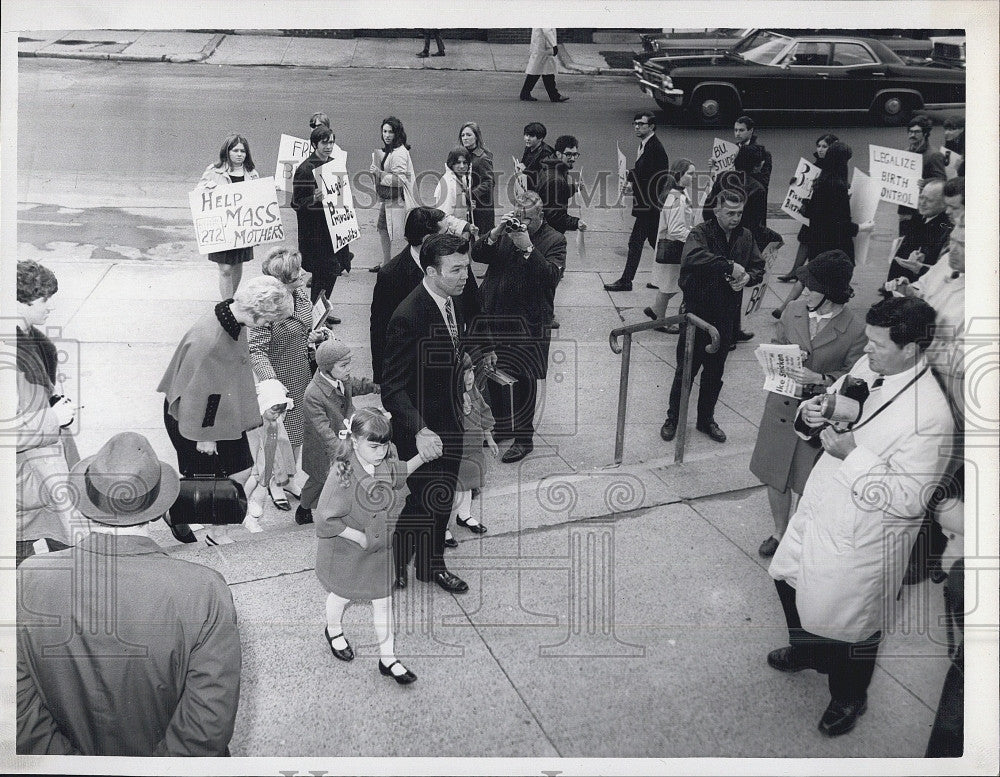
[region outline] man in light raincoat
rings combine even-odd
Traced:
[[[569,98],[561,95],[556,87],[555,76],[557,69],[557,59],[559,52],[557,40],[557,33],[555,28],[532,28],[529,58],[526,70],[526,77],[520,93],[520,100],[525,101],[538,101],[530,95],[540,76],[550,100],[554,102],[566,102]]]

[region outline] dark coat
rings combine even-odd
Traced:
[[[555,158],[549,158],[543,164],[543,168],[537,179],[535,190],[541,198],[546,222],[554,229],[561,233],[578,229],[579,218],[568,215],[568,205],[578,188],[569,178],[569,170],[565,163]]]
[[[634,201],[632,212],[632,216],[648,216],[659,211],[662,200],[660,194],[666,185],[666,179],[669,174],[669,161],[668,156],[662,144],[654,134],[647,142],[633,169],[628,172],[628,180],[632,185]]]
[[[811,259],[826,251],[837,249],[844,251],[853,262],[855,256],[854,239],[858,232],[858,225],[852,222],[849,193],[846,183],[840,180],[826,177],[821,173],[814,184],[810,198],[803,203],[802,212],[810,221],[805,240],[808,250],[807,257]]]
[[[757,180],[746,174],[734,171],[725,171],[717,176],[702,212],[704,221],[715,221],[714,207],[715,199],[723,189],[733,189],[743,192],[746,197],[746,202],[739,226],[750,231],[759,250],[763,250],[768,244],[780,238],[776,233],[768,229],[766,225],[767,208],[766,191]]]
[[[538,176],[542,169],[544,162],[549,158],[554,156],[554,149],[542,140],[536,149],[532,150],[526,147],[522,155],[521,162],[524,166],[524,173],[527,179],[528,185],[528,189],[535,190]]]
[[[800,400],[769,391],[749,469],[763,483],[783,492],[788,486],[800,494],[804,490],[806,479],[822,449],[798,437],[793,426]],[[773,344],[795,344],[810,354],[803,362],[805,367],[835,380],[847,372],[862,355],[867,341],[864,320],[845,307],[810,342],[808,312],[804,299],[799,299],[789,303],[777,325]]]
[[[483,310],[495,339],[499,367],[516,376],[542,379],[546,378],[550,335],[548,327],[552,314],[552,293],[565,266],[566,240],[562,234],[543,223],[532,237],[533,251],[526,258],[506,234],[501,236],[493,246],[484,235],[473,245],[472,260],[489,265],[481,287]]]
[[[754,133],[746,144],[741,146],[741,150],[747,146],[760,146],[763,150],[764,163],[761,170],[752,174],[753,178],[765,189],[765,194],[769,189],[769,183],[772,171],[772,156],[770,152],[760,144],[756,134]],[[740,151],[737,155],[739,158]]]
[[[298,247],[302,257],[302,268],[310,272],[337,260],[323,210],[322,202],[313,202],[314,193],[318,190],[313,173],[314,169],[326,163],[314,153],[299,165],[293,177],[293,190],[291,204],[296,213],[298,233]]]
[[[311,477],[323,482],[327,479],[331,460],[336,453],[339,432],[344,428],[344,422],[354,411],[353,396],[373,393],[376,387],[371,380],[352,377],[342,381],[345,392],[341,392],[318,370],[305,390],[302,402],[303,428],[302,470]]]
[[[495,180],[493,164],[493,156],[491,152],[478,147],[471,155],[470,163],[471,193],[473,205],[473,219],[475,226],[479,228],[481,235],[493,229],[495,225],[494,198]]]
[[[683,249],[679,279],[679,285],[683,293],[686,310],[718,328],[722,339],[722,347],[727,348],[739,310],[738,301],[743,292],[731,288],[726,276],[732,274],[734,262],[743,266],[751,278],[749,285],[756,285],[763,280],[765,264],[750,232],[738,226],[731,232],[728,240],[715,219],[695,226],[689,234]]]
[[[438,435],[444,444],[444,456],[457,462],[461,455],[463,423],[462,404],[458,391],[462,356],[455,349],[440,310],[422,282],[397,307],[388,323],[381,385],[383,406],[392,414],[393,440],[403,461],[408,460],[417,454],[415,439],[417,432],[426,427]],[[460,338],[467,332],[467,321],[460,305],[455,305],[455,312]]]
[[[928,221],[918,214],[907,222],[902,242],[896,252],[895,257],[907,258],[914,251],[920,249],[924,254],[924,264],[929,265],[935,264],[948,243],[953,226],[946,213],[942,212]],[[888,271],[887,281],[902,277],[914,282],[927,272],[927,268],[915,273],[893,260]]]
[[[413,260],[408,245],[379,270],[373,294],[370,318],[370,338],[374,383],[382,383],[382,367],[386,344],[386,332],[389,321],[398,306],[423,280],[423,273]],[[456,300],[457,306],[462,308],[466,320],[474,327],[482,312],[479,288],[474,276],[470,271],[462,295]],[[480,339],[469,343],[471,350],[489,346]],[[469,353],[474,359],[479,354]]]
[[[924,183],[929,180],[935,179],[943,181],[947,180],[946,162],[943,154],[933,148],[929,144],[922,154],[922,168],[921,179]],[[899,215],[908,214],[915,217],[919,214],[917,210],[904,205],[899,205],[897,211]]]

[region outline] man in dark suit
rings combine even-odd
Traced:
[[[754,148],[760,152],[759,156],[764,160],[758,169],[756,157],[753,164],[743,163],[745,167],[756,168],[752,174],[753,178],[764,188],[766,201],[772,169],[772,156],[760,142],[755,131],[755,124],[752,118],[744,115],[737,118],[734,124],[734,139],[740,149],[737,155],[737,160],[746,152]],[[740,170],[740,165],[734,160],[734,167]]]
[[[679,282],[686,310],[717,328],[720,338],[720,346],[714,354],[706,351],[711,339],[703,329],[696,330],[692,357],[691,380],[703,367],[698,400],[696,429],[721,444],[728,439],[714,419],[714,410],[723,384],[722,377],[739,310],[734,301],[746,286],[761,282],[766,267],[750,231],[739,226],[745,203],[743,192],[727,189],[717,196],[714,219],[695,226],[689,234],[683,250]],[[670,395],[667,417],[660,431],[663,440],[672,441],[676,433],[679,415],[686,336],[682,325],[676,353],[676,368]]]
[[[435,208],[416,207],[407,216],[404,232],[408,245],[379,270],[373,294],[370,319],[370,339],[374,382],[380,384],[382,378],[387,326],[398,305],[423,281],[424,274],[419,257],[421,244],[427,236],[446,231],[450,233],[467,232],[470,225]],[[481,311],[478,287],[471,273],[459,301],[467,321],[474,321]]]
[[[902,240],[890,265],[886,283],[902,276],[912,283],[925,274],[937,261],[947,245],[953,225],[946,212],[944,193],[945,181],[933,178],[924,185],[918,197],[917,215],[907,222]]]
[[[419,251],[425,278],[396,309],[388,324],[382,372],[382,404],[392,415],[393,439],[400,457],[405,461],[420,453],[432,459],[416,470],[407,481],[410,492],[393,536],[393,546],[397,588],[407,587],[406,568],[416,549],[415,573],[418,580],[435,583],[451,593],[467,592],[469,586],[459,577],[449,572],[444,561],[445,531],[451,510],[462,451],[463,426],[459,382],[467,324],[461,305],[454,304],[469,280],[468,242],[456,236],[440,234],[427,236]]]
[[[604,287],[608,291],[630,291],[641,257],[644,242],[655,248],[661,204],[660,192],[669,173],[668,155],[655,134],[655,116],[650,112],[640,112],[635,115],[633,124],[635,133],[640,142],[637,160],[633,169],[628,172],[628,186],[634,198],[632,213],[635,219],[628,243],[628,253],[625,267],[620,278]]]

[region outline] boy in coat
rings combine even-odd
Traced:
[[[355,378],[350,375],[351,349],[338,340],[330,339],[319,345],[316,354],[317,370],[305,392],[303,401],[304,433],[302,468],[309,478],[303,488],[295,515],[296,523],[302,525],[313,522],[312,509],[316,506],[330,469],[330,463],[337,450],[338,435],[354,411],[352,399],[356,395],[379,393],[381,387],[366,378]]]

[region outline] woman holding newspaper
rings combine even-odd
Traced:
[[[252,159],[248,142],[243,136],[236,134],[227,138],[220,150],[219,161],[208,166],[202,176],[198,184],[199,188],[211,189],[221,185],[233,184],[255,179],[259,177]],[[208,258],[217,264],[219,273],[219,288],[222,300],[232,298],[242,279],[242,264],[253,259],[253,246],[247,246],[208,254]]]
[[[821,447],[798,437],[793,428],[794,417],[801,400],[822,392],[839,377],[848,371],[863,353],[867,341],[864,319],[856,317],[845,305],[853,293],[850,283],[854,267],[844,251],[832,250],[820,254],[797,271],[797,276],[805,289],[800,298],[788,304],[776,327],[773,344],[799,346],[803,366],[789,370],[789,374],[801,388],[802,395],[793,397],[772,392],[768,393],[755,447],[749,469],[766,485],[775,531],[760,546],[758,552],[762,557],[771,557],[776,550],[812,468],[821,452]]]

